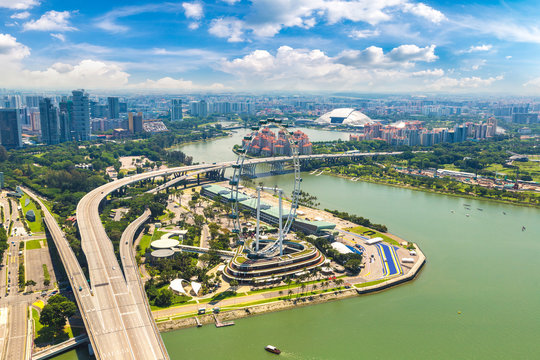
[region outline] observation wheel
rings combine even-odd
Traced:
[[[238,156],[236,162],[232,165],[233,174],[229,182],[231,189],[231,196],[230,200],[231,210],[230,216],[234,224],[232,232],[237,235],[238,241],[244,251],[256,257],[269,257],[276,256],[279,248],[279,255],[283,254],[283,241],[290,230],[296,216],[300,192],[300,185],[302,180],[300,176],[299,145],[292,132],[288,131],[288,124],[284,124],[282,120],[268,119],[259,121],[259,126],[253,126],[250,133],[244,137],[242,146],[237,152]],[[283,189],[257,186],[256,208],[257,212],[256,236],[253,242],[253,236],[243,232],[240,220],[240,214],[243,208],[240,202],[244,197],[241,191],[241,180],[248,176],[253,175],[253,171],[249,172],[248,167],[252,168],[255,164],[265,162],[292,162],[294,173],[294,181],[289,210],[283,211],[282,201]],[[278,238],[274,241],[266,241],[261,247],[259,243],[260,235],[260,213],[261,209],[260,198],[260,192],[265,190],[275,191],[279,198],[279,210],[276,222],[279,226]],[[274,125],[279,129],[278,138],[285,141],[284,152],[283,156],[275,156],[271,158],[249,158],[248,156],[258,146],[255,141],[261,127],[266,125]]]

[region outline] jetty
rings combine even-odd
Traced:
[[[234,321],[231,321],[221,322],[216,315],[217,314],[213,314],[213,315],[215,322],[215,326],[218,328],[235,325]]]

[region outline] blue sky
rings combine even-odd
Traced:
[[[499,1],[329,0],[274,0],[154,1],[134,0],[128,1],[0,0],[0,87],[63,89],[75,88],[183,92],[214,91],[264,91],[269,90],[331,92],[344,91],[387,93],[493,93],[523,95],[537,95],[540,90],[540,12],[536,1]]]

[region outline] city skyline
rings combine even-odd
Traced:
[[[535,95],[540,88],[540,71],[534,65],[540,52],[540,29],[536,26],[535,5],[533,1],[515,1],[496,4],[483,0],[472,5],[467,2],[390,0],[377,2],[358,0],[309,1],[225,0],[177,2],[122,1],[112,4],[101,1],[77,5],[63,0],[2,0],[0,4],[0,16],[3,20],[0,32],[0,58],[3,87],[13,89],[64,89],[77,88],[110,90],[161,91],[174,93],[205,92],[288,91],[383,93],[487,93]]]

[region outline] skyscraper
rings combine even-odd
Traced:
[[[72,141],[72,125],[73,105],[73,101],[63,98],[59,105],[59,112],[60,134],[60,142]]]
[[[17,109],[0,109],[0,144],[7,148],[13,148],[22,147],[22,140],[21,136],[22,134],[20,118]]]
[[[82,90],[73,90],[72,93],[73,110],[72,117],[72,128],[74,132],[74,136],[75,140],[80,141],[86,141],[90,139],[90,125],[89,106],[89,102],[88,95]]]
[[[181,120],[183,119],[182,106],[182,100],[180,99],[172,99],[170,113],[172,122],[173,121]]]
[[[42,136],[42,140],[45,144],[50,145],[58,144],[60,141],[60,126],[58,112],[57,108],[53,105],[50,98],[45,98],[39,102],[40,114],[41,130]]]
[[[143,117],[142,112],[138,112],[135,116],[135,114],[131,112],[129,112],[128,116],[129,120],[128,127],[130,132],[136,134],[134,133],[138,133],[143,132]]]
[[[109,118],[112,119],[116,119],[120,117],[119,114],[120,113],[119,98],[117,97],[109,97],[107,98],[108,108]]]

